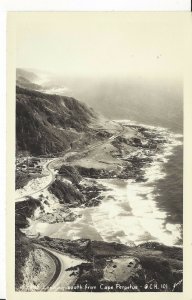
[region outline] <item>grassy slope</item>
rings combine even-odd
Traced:
[[[52,153],[64,151],[64,150],[69,148],[72,142],[77,139],[80,132],[88,130],[88,125],[92,119],[96,118],[94,112],[85,105],[81,103],[76,99],[62,96],[44,94],[36,91],[31,91],[17,87],[16,90],[16,129],[17,151],[29,151],[31,154],[36,155]]]

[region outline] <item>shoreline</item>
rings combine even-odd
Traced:
[[[142,188],[142,185],[145,185],[145,180],[147,185],[152,184],[158,180],[165,177],[167,175],[161,172],[162,167],[169,159],[167,157],[171,156],[172,152],[171,150],[175,147],[175,144],[178,145],[180,144],[174,139],[172,134],[171,139],[173,144],[170,144],[170,140],[165,142],[161,148],[162,153],[153,154],[153,158],[148,161],[149,157],[148,155],[142,154],[143,149],[141,150],[135,150],[135,152],[131,152],[130,156],[134,158],[139,156],[144,158],[144,164],[136,161],[136,164],[139,164],[139,171],[144,173],[141,176],[141,180],[137,183],[135,179],[133,174],[131,179],[126,179],[127,175],[122,177],[121,173],[117,176],[113,174],[111,175],[107,173],[104,177],[99,174],[94,174],[92,178],[87,179],[89,178],[83,177],[87,180],[98,180],[102,181],[102,179],[108,181],[115,180],[115,178],[125,181],[129,185],[133,185],[133,188],[137,184],[138,188],[141,189],[141,193],[143,193]],[[148,126],[142,127],[139,125],[134,125],[126,124],[126,126],[134,126],[134,128],[142,130],[143,129],[148,130],[148,128],[155,130],[155,132],[161,135],[161,138],[165,137],[165,132],[168,136],[168,131],[164,128],[157,129],[152,126]],[[150,190],[152,200],[147,201],[153,201],[153,203],[156,207],[158,213],[158,204],[155,200],[154,194],[155,188],[154,186],[151,192]],[[100,195],[98,200],[91,204],[91,207],[96,205],[96,203],[103,203],[99,199],[103,197]],[[153,172],[151,172],[151,168],[156,169],[157,165],[157,171],[155,171],[155,179],[153,176]],[[163,218],[166,219],[166,212],[162,213],[162,215],[164,214]],[[130,195],[130,199],[133,198],[133,195]],[[134,198],[137,198],[137,194],[135,194]],[[148,239],[149,241],[153,241],[152,239]],[[142,151],[138,154],[137,151]],[[153,134],[153,140],[154,138],[154,132]],[[166,159],[165,156],[165,151],[166,152]],[[138,201],[142,201],[140,198]],[[80,208],[81,211],[84,208]],[[136,169],[138,170],[138,166]],[[140,185],[141,187],[139,187],[139,183]],[[161,240],[158,242],[162,242]],[[162,135],[163,131],[163,137]],[[156,141],[156,136],[155,139]],[[173,143],[174,140],[174,145]],[[145,162],[146,159],[146,164]],[[107,190],[107,185],[106,188]],[[125,125],[125,121],[124,122]]]
[[[97,217],[96,211],[102,210],[106,201],[106,213],[110,213],[109,206],[110,201],[115,202],[115,196],[110,195],[111,191],[110,187],[106,186],[103,191],[98,189],[98,182],[120,180],[120,182],[126,182],[130,189],[130,185],[143,188],[146,196],[145,185],[153,185],[152,190],[147,192],[148,196],[145,202],[148,206],[138,209],[136,202],[145,201],[138,198],[137,193],[141,194],[141,189],[132,195],[133,200],[131,209],[135,208],[135,222],[140,216],[146,210],[146,214],[145,221],[150,220],[149,202],[153,211],[160,214],[155,207],[156,206],[154,197],[149,197],[150,193],[152,195],[155,189],[154,185],[156,181],[165,176],[165,174],[160,174],[162,169],[162,165],[168,161],[176,142],[176,137],[165,129],[157,129],[153,126],[145,126],[124,124],[125,132],[122,136],[118,135],[113,138],[109,138],[109,142],[104,142],[104,145],[98,147],[102,149],[106,149],[103,161],[93,147],[88,152],[88,156],[73,159],[73,157],[66,161],[61,167],[71,167],[71,177],[66,177],[66,173],[62,179],[63,173],[58,180],[60,183],[60,188],[69,190],[74,195],[78,195],[79,199],[77,203],[71,207],[63,202],[62,197],[58,200],[58,193],[54,194],[54,190],[49,190],[49,194],[43,194],[39,204],[30,218],[30,222],[22,232],[29,236],[28,239],[33,239],[35,227],[35,223],[44,218],[43,227],[36,229],[37,240],[43,238],[43,235],[50,235],[50,239],[59,239],[64,241],[70,237],[70,232],[72,232],[74,237],[75,231],[85,233],[90,221],[90,229],[100,225],[102,220],[106,220],[106,217],[101,212],[101,219],[98,213],[99,220]],[[94,190],[89,188],[82,194],[85,185],[81,185],[81,181],[77,182],[73,182],[73,178],[78,175],[86,180],[86,174],[93,174],[89,178],[94,184]],[[127,245],[133,249],[135,245],[134,239],[128,243],[120,239],[119,241],[110,239],[110,232],[106,234],[103,243],[119,243],[122,245]],[[56,210],[51,212],[56,221],[51,224],[46,222],[46,215],[50,214],[47,209],[53,202],[58,202]],[[61,232],[68,232],[69,236],[54,234],[49,234],[47,230],[48,226],[53,233],[55,228]],[[137,248],[144,243],[154,243],[156,240],[148,238],[146,241],[141,241],[135,244]],[[98,162],[94,167],[90,168],[91,164],[91,158],[96,156]],[[92,237],[77,234],[76,240],[83,240]],[[138,224],[133,222],[132,217],[131,223],[125,227],[137,228]],[[93,215],[83,215],[87,211],[92,211],[96,218],[94,222]],[[114,216],[112,216],[112,223],[106,224],[103,228],[109,228],[114,222]],[[167,244],[157,240],[156,245],[164,246]],[[66,212],[64,206],[68,208],[68,221],[64,216]],[[109,193],[110,198],[103,201],[105,193]],[[123,215],[119,218],[117,214],[118,223],[122,222]],[[103,231],[102,225],[100,231],[96,230],[102,237]],[[130,203],[130,197],[126,192],[121,197],[128,197]],[[49,204],[49,198],[52,192],[54,196]],[[160,221],[158,234],[162,234],[160,229],[162,225]],[[162,213],[162,219],[166,219],[166,213]],[[94,194],[91,197],[87,198],[88,193]],[[118,211],[116,208],[121,206],[113,207],[113,211]],[[173,248],[181,248],[177,246],[169,245]],[[96,233],[88,233],[93,235],[93,241]],[[154,218],[157,224],[158,215]],[[154,227],[149,224],[148,230]],[[150,170],[156,171],[155,176]],[[127,200],[122,200],[124,205]],[[112,234],[117,237],[117,232]],[[56,170],[60,170],[58,164]],[[131,234],[127,232],[124,236]],[[90,204],[87,207],[87,200]],[[125,215],[126,221],[129,218]],[[134,132],[138,133],[134,137]],[[114,169],[109,169],[112,165]],[[122,237],[121,230],[119,235]],[[139,232],[142,228],[138,228]],[[157,175],[161,176],[158,179]],[[48,204],[45,204],[46,200]]]

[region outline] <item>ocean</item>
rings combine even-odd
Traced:
[[[157,128],[162,127],[167,129],[174,134],[178,142],[172,149],[167,161],[162,164],[160,172],[164,174],[163,178],[156,180],[154,193],[155,195],[155,201],[160,210],[166,212],[166,220],[172,224],[178,224],[178,227],[182,227],[183,219],[183,142],[182,138],[183,130],[183,87],[182,80],[164,79],[147,79],[138,76],[137,78],[120,79],[118,78],[102,80],[86,80],[82,79],[66,82],[73,96],[89,105],[109,119],[129,120],[146,125],[151,125]],[[182,244],[182,237],[177,243]]]
[[[164,146],[163,152],[156,154],[150,166],[144,167],[145,171],[145,176],[146,182],[140,183],[130,180],[125,181],[119,180],[101,180],[100,182],[110,189],[110,194],[106,195],[106,199],[99,208],[100,213],[96,212],[97,217],[91,219],[95,220],[94,225],[98,231],[106,241],[114,241],[129,244],[131,241],[138,244],[148,241],[156,241],[170,246],[174,245],[178,246],[182,246],[183,218],[183,151],[182,134],[176,134],[164,128],[163,127],[150,127],[163,135],[168,137],[168,142]],[[137,122],[125,121],[120,121],[126,124],[137,124]],[[109,200],[110,196],[114,199]]]
[[[127,81],[115,80],[114,82],[104,81],[97,81],[77,80],[73,82],[65,82],[70,95],[84,102],[106,117],[113,120],[124,120],[130,124],[143,124],[143,126],[152,126],[158,131],[169,133],[169,143],[165,146],[164,153],[156,157],[154,163],[145,169],[146,183],[139,183],[114,179],[102,180],[102,184],[111,189],[110,194],[104,193],[104,199],[99,207],[81,209],[77,208],[75,212],[79,213],[83,216],[73,223],[60,225],[56,224],[49,225],[44,233],[53,237],[70,238],[71,234],[76,238],[89,238],[91,239],[121,242],[127,244],[131,242],[138,244],[148,241],[155,241],[169,245],[173,245],[182,246],[183,216],[183,107],[182,82],[160,81],[148,81],[141,78]]]
[[[149,81],[142,78],[126,81],[118,81],[114,80],[114,83],[106,82],[101,83],[93,90],[98,92],[92,94],[88,92],[89,100],[83,92],[84,100],[109,118],[130,120],[138,124],[142,123],[145,126],[154,126],[158,131],[158,128],[165,128],[172,134],[173,146],[169,147],[165,149],[168,154],[165,160],[162,156],[163,161],[158,169],[151,168],[146,176],[153,176],[153,171],[155,179],[153,183],[152,200],[159,212],[163,215],[164,224],[158,225],[162,230],[156,228],[156,235],[162,236],[158,241],[166,244],[175,245],[182,245],[183,207],[183,89],[181,81],[169,81],[164,80],[157,82],[156,80]],[[167,236],[163,235],[166,227]],[[146,237],[150,241],[150,236]]]
[[[80,207],[71,209],[74,213],[81,216],[73,222],[69,222],[50,224],[37,221],[31,221],[31,226],[26,230],[35,235],[38,233],[55,238],[70,239],[74,239],[85,238],[93,240],[103,240],[107,242],[116,242],[128,245],[138,245],[145,242],[154,241],[171,246],[182,246],[183,201],[182,197],[183,193],[182,188],[182,134],[174,133],[162,127],[149,126],[141,124],[151,130],[155,131],[167,140],[160,152],[158,151],[153,157],[152,163],[143,167],[146,181],[142,182],[137,182],[133,179],[126,180],[117,178],[101,179],[97,179],[97,182],[108,188],[102,192],[102,202],[97,207]],[[125,125],[132,125],[138,123],[128,120],[120,121]],[[141,152],[144,150],[136,150]]]

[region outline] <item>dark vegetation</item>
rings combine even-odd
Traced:
[[[72,142],[77,139],[79,132],[84,132],[89,131],[88,125],[91,121],[92,118],[96,118],[94,112],[85,105],[73,98],[69,97],[54,95],[50,95],[31,90],[27,90],[16,86],[16,130],[17,152],[24,151],[28,151],[33,155],[38,155],[61,152],[69,148]]]
[[[125,285],[132,284],[139,284],[140,286],[139,291],[145,292],[144,286],[148,282],[152,282],[158,284],[160,291],[182,291],[182,282],[174,289],[174,284],[182,281],[182,249],[175,247],[170,247],[155,243],[145,243],[139,246],[131,247],[122,244],[114,243],[109,243],[101,241],[92,241],[88,239],[81,239],[72,241],[70,240],[55,239],[46,237],[33,241],[49,248],[53,248],[66,254],[71,254],[89,261],[87,264],[83,264],[79,266],[80,270],[79,277],[77,283],[80,284],[94,284],[98,287],[96,291],[99,291],[99,283],[101,282],[106,283],[102,280],[103,276],[103,268],[105,267],[108,260],[119,257],[128,257],[132,256],[138,260],[142,268],[138,269],[137,275],[131,277],[128,281],[124,282]],[[106,284],[115,286],[115,282],[108,282]],[[165,289],[160,285],[166,283],[167,287]],[[152,289],[149,291],[153,291],[153,287]]]
[[[22,188],[32,179],[30,175],[22,172],[17,171],[16,173],[15,182],[15,188],[17,189]]]
[[[75,167],[67,165],[62,165],[60,169],[59,170],[58,174],[62,175],[64,177],[72,182],[73,184],[78,185],[78,184],[82,179],[81,175],[79,173]]]
[[[134,179],[137,181],[145,181],[144,176],[144,170],[141,169],[145,164],[150,162],[151,161],[150,157],[149,159],[138,159],[134,158],[131,160],[130,158],[131,164],[130,162],[128,163],[124,162],[123,168],[121,170],[113,169],[105,169],[87,168],[80,166],[76,166],[81,176],[96,179],[106,179],[110,178],[129,179]],[[127,161],[129,161],[128,158]]]
[[[22,188],[26,185],[27,185],[28,182],[33,179],[39,177],[39,175],[37,174],[28,174],[23,172],[17,171],[16,173],[15,184],[15,188],[17,189]]]
[[[92,168],[88,168],[80,166],[77,165],[76,167],[78,171],[81,175],[82,177],[95,178],[95,179],[100,178],[109,178],[110,176],[110,173],[112,173],[111,175],[115,175],[115,172],[113,172],[110,170],[102,169]]]
[[[15,208],[15,225],[17,228],[21,228],[28,227],[28,222],[26,218],[30,218],[33,214],[35,210],[39,207],[43,210],[43,207],[40,201],[31,197],[28,197],[28,199],[23,201],[17,202],[16,201]]]
[[[68,240],[61,239],[57,238],[51,238],[46,236],[37,240],[35,239],[33,240],[34,242],[60,251],[64,253],[71,254],[81,258],[84,259],[92,260],[93,257],[108,257],[112,256],[123,255],[127,253],[126,251],[130,248],[125,245],[116,243],[108,243],[100,241],[92,241],[88,239]]]
[[[107,189],[107,188],[93,180],[93,181],[90,182],[92,183],[85,186],[84,184],[83,186],[81,185],[79,186],[79,190],[81,191],[84,196],[85,200],[86,198],[85,206],[89,207],[92,206],[96,206],[100,204],[103,198],[101,194],[101,191],[103,191]]]
[[[22,269],[24,266],[27,258],[28,258],[30,251],[34,249],[34,247],[33,245],[27,237],[21,232],[17,226],[16,225],[15,234],[15,289],[19,291],[21,285],[22,285],[24,277],[23,274]]]
[[[70,204],[74,206],[80,206],[78,205],[84,202],[84,197],[82,193],[74,186],[71,184],[63,182],[59,180],[55,180],[49,188],[48,190],[58,198],[60,203],[63,204]]]
[[[86,185],[82,184],[79,184],[79,179],[82,177],[80,177],[78,172],[74,167],[69,167],[69,169],[71,168],[74,170],[74,173],[72,172],[68,179],[72,181],[72,184],[67,182],[64,182],[58,179],[55,180],[49,188],[49,191],[56,196],[61,204],[66,204],[70,206],[71,207],[77,207],[83,204],[86,206],[95,206],[99,205],[102,198],[101,194],[100,196],[101,191],[105,190],[106,188],[104,186],[100,185],[94,181],[92,181]],[[68,168],[62,167],[61,166],[62,172],[66,172]]]
[[[85,184],[86,183],[81,183],[82,179],[83,179],[79,172],[78,167],[76,167],[64,164],[60,167],[57,178],[59,178],[50,186],[49,191],[54,194],[59,199],[61,204],[65,203],[77,206],[83,203],[86,206],[95,206],[99,204],[102,198],[103,197],[99,194],[106,189],[103,185],[97,183],[95,180],[89,181]],[[61,178],[64,178],[71,181],[72,184],[63,182]]]

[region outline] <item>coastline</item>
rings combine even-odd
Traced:
[[[72,166],[77,171],[79,176],[85,179],[75,182],[67,177],[68,184],[61,174],[58,180],[68,188],[72,185],[84,196],[82,198],[79,194],[79,201],[74,205],[68,205],[60,200],[59,202],[55,193],[54,197],[49,204],[49,199],[54,192],[49,189],[49,193],[45,192],[49,205],[56,200],[57,204],[57,211],[47,212],[57,216],[51,219],[51,223],[46,223],[46,207],[44,194],[40,200],[40,207],[37,207],[28,220],[29,224],[22,232],[26,234],[30,240],[36,236],[35,242],[41,241],[44,236],[48,236],[51,240],[60,239],[64,243],[73,235],[72,240],[77,240],[82,241],[85,239],[99,241],[106,243],[117,243],[133,248],[146,243],[152,243],[156,242],[156,247],[161,244],[168,245],[174,249],[174,242],[166,239],[173,236],[174,230],[180,231],[180,228],[172,228],[172,234],[165,224],[166,212],[160,211],[154,197],[155,187],[156,181],[165,177],[165,175],[162,171],[163,164],[168,161],[174,147],[180,143],[177,139],[180,136],[172,134],[167,130],[159,127],[138,125],[123,121],[120,125],[124,127],[126,132],[121,135],[117,135],[113,138],[104,144],[106,151],[104,155],[104,160],[96,157],[98,164],[90,168],[92,156],[95,160],[95,149],[88,150],[88,157],[81,154],[80,158],[71,157],[63,164],[57,165],[55,170],[59,173],[59,169],[63,166]],[[121,198],[118,189],[115,194],[109,183],[118,180],[127,185],[118,205],[114,206],[117,197]],[[116,230],[109,230],[113,224],[119,224],[131,230],[123,233],[122,228],[116,228]],[[68,219],[61,217],[59,222],[58,216],[64,215],[60,213],[60,206],[62,206],[62,211],[67,207]],[[88,188],[83,195],[82,190],[83,190],[89,181],[93,181],[94,192]],[[156,236],[163,236],[164,233],[164,240],[158,240]],[[143,238],[138,241],[138,233],[140,237],[143,229]],[[94,195],[91,197],[86,197],[90,191]],[[106,224],[107,216],[111,213],[111,217]],[[141,220],[143,221],[142,227],[137,227]],[[129,207],[124,205],[128,198]],[[110,170],[112,164],[116,167]],[[102,214],[105,209],[106,204],[106,214]],[[110,213],[110,203],[112,203],[112,207]],[[168,235],[165,230],[169,231]],[[107,185],[103,183],[107,181]],[[73,169],[72,174],[74,178]],[[61,234],[64,232],[68,234]]]

